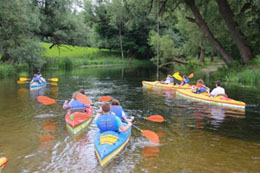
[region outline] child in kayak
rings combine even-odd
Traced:
[[[46,83],[46,81],[42,76],[41,72],[38,72],[37,75],[38,78],[41,83]]]
[[[188,77],[185,75],[183,75],[183,78],[181,83],[179,84],[182,85],[189,84],[189,82],[190,82]]]
[[[118,132],[119,130],[123,132],[126,132],[132,125],[131,121],[130,123],[129,121],[125,127],[122,123],[122,122],[119,117],[116,116],[110,112],[110,105],[109,103],[105,103],[102,107],[100,111],[96,116],[95,118],[96,124],[100,131],[102,132],[109,131],[113,131]]]
[[[76,99],[77,94],[81,93],[79,92],[75,92],[74,94],[73,92],[72,98],[68,103],[68,99],[67,101],[66,99],[63,105],[63,109],[72,109],[70,110],[77,109],[77,110],[81,109],[82,111],[86,108],[90,107],[90,105],[89,104],[85,104],[80,102]],[[79,112],[81,112],[80,110]]]
[[[207,91],[207,89],[206,85],[205,85],[203,80],[201,79],[199,79],[196,84],[197,85],[193,85],[191,90],[197,94],[199,94]]]
[[[111,112],[115,114],[115,115],[121,119],[121,121],[126,122],[131,122],[135,119],[134,118],[133,116],[129,117],[128,116],[124,111],[122,107],[121,105],[120,107],[120,102],[118,100],[114,99],[113,98],[111,105]]]
[[[166,80],[161,82],[161,83],[166,84],[174,84],[174,79],[171,75],[167,75]]]
[[[215,97],[219,95],[221,95],[226,96],[225,91],[225,89],[221,87],[221,83],[222,82],[218,81],[216,83],[216,88],[213,89],[211,93],[209,88],[208,93],[209,97]]]
[[[36,82],[40,84],[42,83],[42,82],[39,77],[39,76],[36,75],[38,74],[34,74],[34,75],[30,83],[32,83]]]

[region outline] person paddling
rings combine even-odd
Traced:
[[[119,132],[117,131],[126,132],[132,125],[131,121],[130,123],[129,121],[125,127],[119,117],[116,116],[110,112],[110,105],[109,103],[105,103],[102,107],[100,111],[96,116],[95,118],[96,124],[99,129],[101,132],[112,131]]]
[[[211,93],[209,88],[208,91],[208,96],[211,97],[215,97],[219,95],[221,95],[226,96],[225,91],[225,89],[221,87],[221,83],[222,82],[218,81],[216,83],[216,88],[213,89]]]
[[[43,82],[40,80],[39,76],[36,75],[38,74],[34,74],[34,75],[30,83],[35,83],[33,82],[38,83],[39,83],[39,84]]]
[[[71,111],[76,112],[74,111],[78,111],[81,112],[85,110],[83,109],[90,107],[90,105],[89,104],[85,104],[81,102],[80,102],[76,99],[77,95],[81,92],[76,91],[78,92],[74,92],[72,96],[72,98],[68,103],[68,99],[67,101],[66,99],[63,105],[63,109],[71,109]]]
[[[134,118],[133,116],[129,117],[128,116],[123,109],[121,105],[120,107],[120,102],[118,101],[119,100],[113,99],[111,103],[111,112],[115,114],[115,115],[121,119],[121,121],[127,122],[131,122],[135,119]]]

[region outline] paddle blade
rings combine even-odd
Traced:
[[[192,73],[187,77],[189,78],[193,78],[194,76],[194,74]]]
[[[47,79],[54,82],[58,82],[60,80],[57,78],[49,78],[51,79]]]
[[[178,80],[181,81],[183,80],[181,76],[180,77],[179,72],[177,72],[173,74],[173,77]]]
[[[80,102],[84,103],[85,104],[92,104],[92,101],[86,96],[80,93],[78,93],[76,97],[76,99]]]
[[[154,143],[159,144],[159,139],[158,135],[154,132],[149,130],[141,130],[141,131],[146,138]]]
[[[8,161],[8,158],[6,157],[1,157],[0,160],[0,169],[4,168]],[[1,173],[1,169],[0,171]]]
[[[154,115],[150,116],[145,118],[145,119],[150,121],[157,122],[164,122],[164,118],[160,115]]]
[[[26,81],[31,79],[28,78],[20,77],[19,80],[22,81]]]
[[[98,99],[98,100],[102,102],[109,102],[111,100],[111,96],[103,96]]]
[[[48,84],[53,86],[57,86],[58,84],[54,82],[50,82],[52,83],[48,83]]]
[[[45,105],[50,105],[56,103],[56,101],[55,100],[50,98],[46,96],[38,96],[37,100],[41,103]]]

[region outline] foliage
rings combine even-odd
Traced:
[[[0,63],[0,77],[5,77],[10,76],[15,74],[16,72],[15,66],[11,65],[13,64],[4,63]]]

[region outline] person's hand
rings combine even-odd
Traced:
[[[133,118],[135,117],[131,116],[131,122],[135,119]]]
[[[128,122],[128,126],[132,126],[132,123],[130,122]]]

